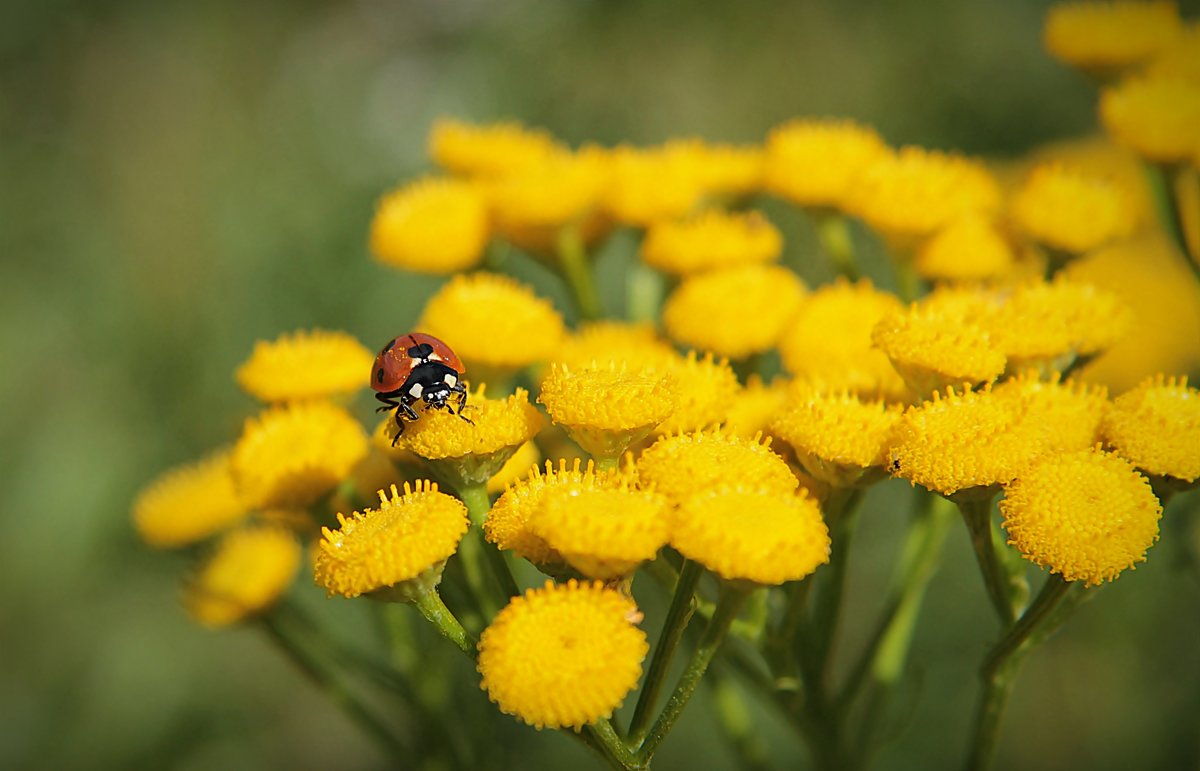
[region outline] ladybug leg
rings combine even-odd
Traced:
[[[459,383],[452,389],[455,394],[455,399],[457,406],[457,415],[463,420],[474,426],[473,421],[462,414],[463,410],[466,405],[467,393],[465,386],[461,383]]]
[[[393,448],[405,431],[405,421],[416,421],[419,417],[417,413],[412,409],[411,405],[404,401],[396,402],[395,421],[398,429],[396,435],[393,440],[392,444]]]
[[[398,399],[401,397],[401,392],[397,390],[395,391],[380,393],[375,393],[375,398],[384,405],[377,408],[375,412],[389,411],[400,407],[401,403]]]

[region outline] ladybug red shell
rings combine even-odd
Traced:
[[[372,367],[371,384],[376,393],[376,398],[384,404],[379,410],[396,409],[395,418],[398,430],[393,446],[405,430],[405,421],[413,422],[420,418],[413,405],[424,403],[423,410],[444,409],[472,422],[461,414],[467,398],[466,388],[461,379],[465,368],[460,358],[442,341],[428,334],[414,332],[396,337],[380,351]]]

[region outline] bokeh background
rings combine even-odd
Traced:
[[[8,0],[0,12],[0,490],[6,530],[0,541],[0,768],[246,769],[382,768],[385,758],[252,628],[212,633],[192,625],[176,601],[185,560],[141,547],[129,524],[129,503],[140,486],[164,469],[231,440],[254,405],[233,387],[232,372],[257,339],[312,325],[347,330],[372,347],[410,325],[437,281],[403,276],[370,260],[363,245],[374,199],[386,188],[427,168],[425,134],[438,115],[481,121],[515,117],[573,142],[654,142],[682,134],[735,142],[758,142],[770,127],[795,115],[846,115],[875,125],[889,141],[966,151],[1004,161],[1043,143],[1092,132],[1095,91],[1081,76],[1052,61],[1039,45],[1044,2],[807,2],[552,2],[463,0],[152,3],[135,0]],[[1166,537],[1142,567],[1118,580],[1029,662],[1010,705],[999,768],[1179,769],[1200,767],[1200,582],[1187,554],[1196,552],[1195,512],[1167,510]],[[879,768],[955,768],[976,694],[972,670],[995,631],[965,537],[956,532],[930,594],[913,657],[918,686],[905,693],[907,718],[879,759]],[[905,486],[874,491],[855,546],[849,634],[891,567]],[[695,707],[662,749],[656,768],[733,767],[704,708]],[[496,740],[530,769],[596,762],[564,738],[514,725]],[[773,718],[756,712],[771,740],[778,767],[805,765],[804,749]],[[524,265],[539,288],[554,292],[547,277]]]

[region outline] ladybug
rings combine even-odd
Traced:
[[[376,358],[371,372],[371,384],[377,399],[385,404],[376,411],[396,410],[395,419],[398,428],[393,447],[405,430],[405,421],[415,421],[420,418],[413,405],[423,401],[426,409],[444,409],[470,423],[474,422],[461,414],[467,398],[466,388],[460,379],[465,368],[460,358],[442,341],[430,335],[421,333],[410,333],[395,338],[385,345]]]

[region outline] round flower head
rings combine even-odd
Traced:
[[[486,489],[489,494],[497,494],[503,492],[507,487],[528,475],[541,461],[542,455],[535,441],[531,440],[521,445],[508,461],[488,480]]]
[[[567,462],[560,459],[556,468],[550,461],[546,461],[544,473],[535,467],[530,475],[513,483],[492,506],[483,524],[485,537],[500,549],[513,551],[515,555],[541,566],[555,566],[563,564],[564,559],[533,530],[530,522],[542,508],[547,491],[561,487],[575,492],[600,488],[610,484],[610,475],[596,472],[593,464],[589,461],[585,468],[581,468],[581,461],[577,458],[569,468]]]
[[[1047,13],[1044,30],[1044,44],[1051,54],[1065,63],[1100,74],[1141,63],[1171,43],[1180,30],[1179,14],[1175,2],[1134,2],[1118,0],[1114,2],[1066,2],[1053,5]]]
[[[553,361],[578,369],[609,365],[627,365],[629,369],[650,368],[664,369],[679,357],[673,347],[659,338],[653,327],[648,324],[635,324],[613,321],[597,321],[583,324],[574,332],[566,337],[554,353]]]
[[[953,220],[924,243],[915,255],[914,267],[919,275],[931,281],[965,282],[986,280],[1005,276],[1013,270],[1016,256],[1012,247],[989,219],[977,214],[969,213]]]
[[[420,480],[414,487],[405,482],[402,495],[393,484],[389,494],[379,490],[380,507],[353,513],[348,517],[338,513],[339,530],[323,528],[314,563],[315,582],[330,594],[351,598],[374,592],[393,600],[406,600],[437,585],[445,562],[456,550],[468,527],[467,509],[461,501],[439,491],[435,483]]]
[[[669,152],[664,147],[642,148],[620,146],[609,153],[609,185],[604,197],[605,208],[614,219],[626,225],[644,227],[658,221],[683,217],[692,211],[699,202],[703,193],[703,173],[695,159],[683,153]]]
[[[749,265],[703,273],[685,278],[668,298],[662,312],[664,326],[669,336],[685,345],[734,359],[742,359],[773,347],[798,306],[805,291],[803,282],[789,269],[777,266]]]
[[[1022,417],[1015,400],[998,397],[989,387],[980,391],[948,389],[945,396],[935,392],[932,400],[907,409],[896,424],[888,454],[889,472],[947,496],[966,488],[983,487],[1009,482],[1026,463],[1046,449],[1046,436],[1041,427]]]
[[[720,268],[772,262],[779,259],[782,249],[782,235],[760,212],[731,213],[710,208],[691,218],[680,220],[662,220],[651,225],[641,246],[641,258],[647,265],[666,273],[683,276]]]
[[[252,355],[235,373],[236,380],[245,392],[265,402],[277,402],[324,398],[353,393],[364,385],[362,373],[370,367],[374,354],[351,335],[341,332],[314,330],[282,335],[274,341],[257,341]]]
[[[716,430],[673,435],[662,437],[639,455],[636,466],[639,480],[677,504],[698,492],[713,489],[730,481],[785,492],[793,492],[800,484],[783,458],[771,450],[769,441],[760,441],[759,437],[747,439],[723,430]]]
[[[967,213],[987,214],[998,207],[1000,200],[999,187],[986,167],[980,162],[956,155],[914,147],[904,147],[899,152],[881,157],[868,166],[857,178],[847,198],[847,208],[881,234],[902,240],[930,235]]]
[[[540,509],[533,513],[529,523],[534,534],[540,537],[570,565],[588,578],[608,580],[630,575],[640,563],[652,559],[667,541],[670,531],[667,498],[653,492],[633,489],[626,484],[585,488],[561,484],[546,490]]]
[[[1073,382],[1061,383],[1059,373],[1053,373],[1048,380],[1041,380],[1036,372],[1030,371],[1008,379],[993,388],[994,397],[1013,400],[1015,410],[1023,416],[1024,421],[1041,427],[1044,443],[1048,450],[1068,451],[1086,449],[1094,446],[1099,439],[1100,423],[1108,407],[1107,389]]]
[[[842,205],[857,177],[866,167],[887,154],[888,148],[882,139],[873,129],[848,120],[826,119],[794,119],[773,129],[768,136],[766,144],[765,183],[767,189],[801,206],[822,207],[838,207]]]
[[[437,164],[454,173],[469,176],[490,177],[513,173],[533,165],[562,150],[561,146],[545,131],[527,128],[516,122],[504,122],[482,125],[476,125],[444,118],[433,125],[429,140],[429,153]]]
[[[1186,162],[1192,158],[1195,151],[1197,127],[1200,123],[1200,84],[1174,78],[1132,78],[1102,91],[1100,103],[1100,116],[1105,129],[1119,142],[1129,147],[1142,157],[1158,163]]]
[[[675,357],[663,370],[670,376],[675,392],[675,411],[656,428],[659,433],[695,430],[720,423],[723,419],[725,406],[736,397],[740,387],[735,374],[725,360],[715,361],[710,353],[701,359],[692,351],[685,357]]]
[[[517,370],[550,358],[563,337],[564,329],[562,318],[549,301],[536,296],[530,288],[506,276],[488,273],[455,276],[428,301],[418,326],[420,330],[446,341],[468,366],[507,371]]]
[[[1052,162],[1036,166],[1025,183],[1014,195],[1010,203],[1011,214],[1016,225],[1027,235],[1053,249],[1074,254],[1092,250],[1132,232],[1136,215],[1129,198],[1123,190],[1109,181],[1078,172]]]
[[[1008,486],[1000,507],[1010,542],[1025,558],[1060,575],[1066,580],[1095,584],[1114,579],[1125,569],[1145,560],[1145,551],[1157,540],[1162,509],[1149,484],[1128,461],[1116,455],[1091,449],[1044,457],[1024,471]]]
[[[682,162],[696,169],[702,190],[707,194],[736,196],[755,192],[761,185],[763,169],[763,155],[761,148],[750,146],[738,146],[718,143],[714,144],[698,138],[673,139],[664,145],[664,153],[680,156]]]
[[[825,393],[809,387],[801,386],[793,389],[786,407],[771,425],[772,433],[792,446],[801,465],[813,477],[830,486],[841,488],[857,483],[868,469],[885,466],[887,458],[887,443],[901,413],[899,407],[890,407],[881,401],[862,401],[857,396],[846,393]]]
[[[1148,474],[1173,477],[1191,483],[1200,477],[1200,390],[1188,387],[1186,378],[1164,378],[1160,375],[1146,380],[1136,388],[1116,398],[1103,421],[1101,431],[1108,445]]]
[[[231,526],[245,517],[250,509],[236,490],[231,472],[228,452],[218,452],[198,462],[173,468],[162,474],[139,493],[132,507],[133,523],[141,538],[149,545],[160,548],[184,546],[199,541]]]
[[[516,236],[513,240],[523,241],[530,231],[543,230],[554,231],[568,224],[579,222],[597,206],[606,183],[607,167],[601,154],[592,150],[573,153],[563,151],[545,156],[530,165],[496,178],[488,187],[489,199],[498,230],[505,235]]]
[[[804,492],[783,492],[772,487],[741,483],[733,483],[699,491],[680,504],[671,543],[681,554],[702,564],[725,579],[750,581],[758,584],[775,585],[806,577],[830,558],[830,536],[817,503]]]
[[[543,381],[538,401],[545,405],[552,420],[566,429],[568,433],[585,452],[597,458],[616,458],[630,445],[646,436],[675,411],[675,392],[669,375],[652,369],[634,370],[609,362],[607,366],[571,368],[566,365],[553,364],[549,374]]]
[[[642,672],[641,664],[649,648],[645,633],[634,625],[642,617],[632,599],[597,582],[581,584],[573,580],[565,584],[546,583],[541,589],[531,589],[504,608],[480,637],[478,665],[482,687],[499,709],[537,728],[579,728],[611,715],[635,686]]]
[[[307,506],[326,494],[347,477],[368,452],[367,438],[361,425],[344,409],[325,402],[307,402],[269,408],[258,416],[247,420],[242,433],[232,452],[231,468],[239,491],[250,505],[261,508],[272,507]]]
[[[872,341],[889,359],[896,370],[916,393],[926,395],[952,384],[991,382],[1004,372],[1006,361],[1004,354],[992,343],[989,334],[984,328],[948,315],[915,306],[905,311],[891,314],[879,322],[872,332]]]
[[[1032,368],[1046,372],[1064,369],[1077,357],[1093,355],[1109,347],[1127,332],[1131,322],[1131,312],[1116,296],[1091,286],[1059,278],[1051,282],[1037,282],[1018,287],[1007,301],[997,309],[987,325],[993,343],[1008,356],[1010,372]]]
[[[435,461],[440,473],[447,473],[455,480],[484,483],[499,471],[520,446],[534,437],[543,426],[545,420],[528,399],[528,392],[521,388],[507,397],[495,399],[485,398],[485,384],[481,384],[469,397],[464,414],[472,422],[467,422],[463,417],[436,410],[425,412],[418,421],[407,424],[404,432],[396,441],[394,421],[383,431],[387,442],[397,441],[395,446],[405,449],[428,461]]]
[[[871,338],[873,327],[886,316],[904,307],[895,295],[877,290],[866,280],[851,284],[841,279],[811,292],[801,303],[797,312],[785,329],[778,346],[786,369],[802,381],[818,383],[833,390],[847,390],[870,396],[900,398],[906,395],[906,386],[885,355],[874,347]]]
[[[213,552],[185,584],[183,602],[188,613],[201,624],[214,627],[226,626],[267,609],[285,592],[300,568],[301,550],[294,536],[282,528],[267,526],[236,530],[223,537]]]
[[[1166,236],[1160,233],[1148,233],[1142,236],[1115,244],[1071,262],[1064,271],[1064,277],[1075,282],[1091,284],[1112,293],[1131,309],[1133,317],[1128,334],[1083,368],[1081,375],[1089,381],[1104,383],[1116,394],[1134,388],[1143,378],[1157,372],[1185,372],[1200,366],[1200,296],[1195,279]]]
[[[470,268],[480,261],[489,236],[488,214],[484,195],[478,187],[469,182],[440,178],[426,178],[390,192],[380,199],[371,225],[370,248],[376,258],[390,266],[421,273],[448,274]]]

